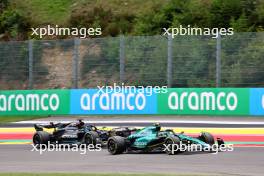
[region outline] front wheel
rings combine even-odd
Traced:
[[[211,146],[215,144],[215,141],[213,135],[207,132],[202,132],[200,136],[200,139],[204,142],[210,145]]]
[[[111,137],[108,139],[107,146],[109,153],[111,153],[113,155],[119,154],[123,153],[126,149],[126,147],[125,138],[120,136],[114,136],[112,137]]]

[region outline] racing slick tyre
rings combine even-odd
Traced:
[[[111,137],[108,139],[107,146],[109,153],[111,153],[113,155],[119,154],[123,153],[126,149],[126,147],[125,138],[120,136],[114,136],[112,137]]]
[[[200,136],[200,140],[201,140],[206,143],[210,145],[211,146],[215,144],[215,141],[213,135],[207,132],[202,132]]]
[[[172,155],[176,154],[181,153],[180,148],[180,141],[179,137],[175,136],[171,136],[166,138],[164,143],[166,146],[165,151],[168,155]]]
[[[33,136],[33,144],[38,146],[39,148],[41,144],[43,145],[47,145],[48,143],[49,140],[50,142],[50,134],[48,132],[42,131],[37,131]]]
[[[89,131],[91,132],[87,132],[84,137],[84,143],[88,146],[90,144],[96,145],[98,140],[100,139],[99,134],[98,133],[94,131]]]

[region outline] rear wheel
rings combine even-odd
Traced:
[[[123,153],[126,149],[125,138],[120,136],[112,136],[114,137],[110,137],[108,140],[107,145],[109,153],[114,154],[112,155],[119,154]]]
[[[165,141],[166,149],[165,147],[165,152],[169,155],[177,154],[181,152],[180,149],[180,141],[179,137],[175,136],[171,136],[165,139]]]
[[[49,140],[50,142],[50,134],[48,132],[42,131],[37,131],[33,136],[33,144],[38,146],[39,148],[41,144],[43,145],[47,145],[48,143]]]
[[[207,132],[202,132],[202,133],[200,137],[201,140],[206,143],[210,145],[211,146],[215,144],[215,141],[213,135]]]
[[[87,132],[84,137],[84,141],[86,145],[87,145],[91,144],[96,145],[98,140],[99,138],[100,140],[99,135],[98,133],[94,131],[89,131],[91,132]]]

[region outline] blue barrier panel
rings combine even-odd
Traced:
[[[251,89],[250,90],[250,115],[264,115],[264,88],[253,88]]]
[[[72,89],[71,92],[71,106],[70,114],[76,115],[89,114],[157,114],[157,95],[153,92],[152,94],[148,94],[142,90],[136,90],[133,92],[108,92],[97,89]]]

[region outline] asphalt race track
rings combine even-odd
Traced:
[[[16,135],[22,137],[24,135],[28,144],[18,145],[8,145],[8,143],[0,145],[0,172],[53,172],[104,173],[159,173],[182,174],[196,174],[219,175],[246,176],[264,176],[264,118],[229,118],[217,117],[213,118],[199,117],[192,118],[170,117],[144,117],[140,118],[132,117],[120,117],[102,118],[98,117],[96,118],[85,118],[83,119],[98,125],[106,125],[120,126],[124,125],[139,126],[149,125],[156,121],[161,122],[162,126],[173,127],[183,127],[187,128],[195,133],[203,129],[207,130],[212,130],[212,133],[221,134],[225,137],[227,141],[241,140],[242,145],[235,147],[234,151],[230,152],[221,152],[217,154],[196,152],[169,156],[163,153],[153,153],[149,154],[143,153],[131,153],[113,156],[105,149],[101,151],[89,151],[85,154],[80,154],[81,151],[45,152],[42,154],[36,151],[31,151],[33,147],[29,144],[33,135],[32,127],[35,122],[31,121],[0,126],[0,138],[4,141],[10,138],[16,139]],[[38,119],[42,122],[46,121],[73,121],[77,118],[56,117],[58,118]],[[249,143],[251,147],[247,147]],[[194,129],[188,127],[195,127]]]
[[[111,172],[134,173],[179,173],[184,174],[189,173],[215,175],[236,175],[243,176],[256,175],[263,176],[264,168],[264,148],[235,148],[235,150],[231,152],[222,152],[217,154],[205,153],[189,153],[177,155],[167,155],[162,153],[146,154],[140,153],[142,154],[132,153],[112,156],[105,150],[99,152],[91,151],[82,155],[78,152],[69,151],[63,152],[46,152],[41,155],[36,151],[31,151],[32,147],[29,145],[0,145],[0,154],[1,158],[0,163],[0,172],[74,172],[107,173]]]

